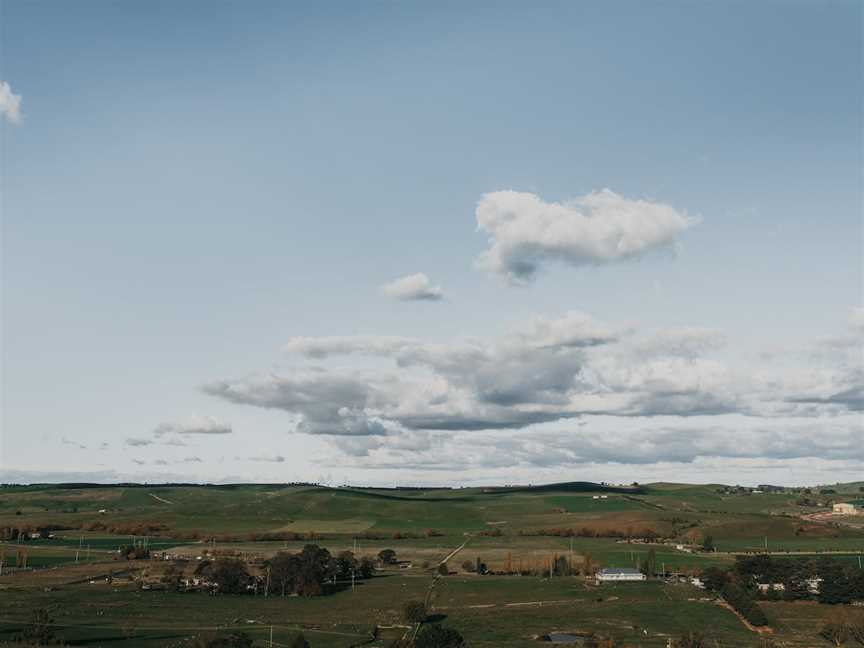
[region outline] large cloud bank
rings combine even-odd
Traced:
[[[464,464],[487,466],[564,466],[590,462],[645,464],[666,461],[690,463],[707,457],[785,459],[812,457],[828,460],[861,459],[862,396],[861,338],[855,334],[841,335],[735,365],[723,360],[729,343],[721,333],[707,328],[685,327],[651,330],[607,324],[583,313],[571,312],[557,318],[536,317],[498,337],[438,343],[392,336],[297,337],[283,346],[292,367],[284,371],[208,383],[205,392],[234,403],[286,411],[296,432],[326,436],[349,459],[371,468],[459,469]]]

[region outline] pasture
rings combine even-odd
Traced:
[[[758,637],[732,613],[689,584],[654,581],[599,586],[580,576],[503,575],[511,570],[538,573],[556,556],[568,557],[576,570],[586,567],[637,567],[652,554],[658,570],[688,574],[734,562],[734,553],[769,550],[810,552],[845,551],[841,559],[856,568],[864,543],[864,531],[832,524],[805,522],[796,511],[797,493],[738,494],[720,491],[722,487],[661,484],[619,489],[577,482],[532,488],[472,489],[378,489],[332,488],[306,485],[14,487],[0,488],[0,529],[36,529],[49,525],[54,537],[32,540],[11,534],[0,546],[6,564],[0,579],[0,642],[19,633],[35,609],[48,609],[56,633],[70,645],[147,647],[180,645],[191,636],[217,630],[243,630],[260,646],[268,645],[271,629],[276,645],[290,641],[300,630],[313,647],[384,646],[407,631],[399,611],[404,600],[429,597],[435,619],[459,630],[471,646],[537,647],[539,636],[553,632],[610,636],[647,648],[666,646],[668,639],[691,629],[705,630],[718,646],[756,646]],[[336,554],[343,550],[374,557],[383,549],[395,549],[399,565],[379,568],[376,577],[318,598],[228,595],[140,589],[141,575],[156,575],[170,563],[154,558],[164,552],[193,564],[209,551],[262,561],[281,551],[297,552],[310,541]],[[782,646],[813,646],[826,607],[811,603],[763,603]],[[126,561],[117,549],[146,542],[154,559]],[[448,562],[450,575],[435,579],[436,565],[457,548],[462,547]],[[11,570],[20,551],[27,551],[29,570]],[[481,561],[496,575],[477,575],[467,568]],[[711,537],[717,552],[699,551],[699,542]],[[645,543],[646,533],[663,539]]]

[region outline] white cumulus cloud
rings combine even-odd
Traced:
[[[443,298],[443,291],[440,285],[433,285],[428,277],[425,273],[417,273],[398,278],[382,286],[381,290],[387,296],[395,299],[407,301],[417,300],[434,301],[439,300]]]
[[[8,82],[2,81],[0,84],[0,115],[3,115],[10,123],[17,124],[20,120],[20,111],[21,95],[14,94]]]
[[[155,436],[162,436],[168,434],[190,435],[193,434],[228,434],[232,432],[232,428],[230,424],[212,416],[200,416],[194,415],[182,420],[171,422],[165,422],[158,425],[154,431]]]
[[[605,188],[568,203],[551,203],[530,192],[498,191],[484,194],[476,209],[477,228],[489,235],[489,247],[478,259],[479,267],[516,283],[522,283],[532,279],[543,264],[550,261],[564,262],[574,266],[598,265],[635,258],[648,251],[671,246],[679,235],[697,221],[667,204],[642,200],[630,200]]]

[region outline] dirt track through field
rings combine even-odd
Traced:
[[[424,599],[424,603],[427,610],[430,609],[431,601],[434,588],[438,581],[443,576],[437,572],[437,567],[432,579],[432,581],[427,589]],[[454,557],[466,546],[470,539],[469,536],[464,542],[448,554],[439,562],[437,566],[446,565],[448,561]],[[414,625],[412,639],[416,639],[417,634],[421,625],[420,623]],[[412,633],[410,629],[406,634]]]

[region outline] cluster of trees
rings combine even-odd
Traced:
[[[756,601],[758,590],[756,581],[736,569],[727,570],[717,567],[709,567],[703,572],[702,579],[707,589],[718,593],[743,617],[754,626],[762,626],[767,625],[767,619]]]
[[[99,521],[86,523],[81,526],[82,530],[101,532],[120,535],[138,535],[142,536],[157,535],[165,535],[168,529],[164,523],[154,522],[126,523],[110,523]]]
[[[755,587],[755,583],[782,584],[783,588],[779,590],[769,589],[766,595],[770,597],[778,597],[788,600],[815,599],[824,604],[847,604],[857,600],[864,600],[864,571],[851,564],[826,556],[817,558],[793,557],[778,558],[762,554],[753,556],[739,556],[732,570],[735,578],[746,586]],[[811,581],[816,578],[821,579],[818,583],[818,593],[812,593],[810,585]]]
[[[270,593],[283,595],[295,593],[304,596],[315,596],[323,594],[326,583],[353,578],[368,579],[374,574],[374,561],[368,557],[356,558],[352,552],[344,551],[333,557],[328,550],[315,545],[306,545],[299,553],[280,552],[266,563],[269,575],[266,587]]]
[[[461,566],[464,572],[475,572],[482,575],[489,573],[488,565],[478,556],[475,561],[469,560],[464,560]]]
[[[389,648],[467,648],[467,645],[459,632],[454,629],[435,623],[426,623],[430,620],[429,611],[425,602],[421,600],[409,600],[402,604],[402,617],[404,621],[410,624],[419,626],[416,632],[408,634],[404,637],[391,643]]]
[[[38,533],[40,538],[48,538],[53,531],[65,528],[57,525],[39,526],[24,524],[26,525],[8,526],[0,527],[0,540],[11,541],[29,541],[31,533]]]
[[[815,599],[824,604],[845,604],[864,599],[864,572],[851,565],[828,557],[812,558],[777,558],[767,555],[739,556],[731,569],[708,567],[701,575],[707,589],[717,592],[746,619],[755,626],[766,625],[767,620],[756,600],[761,596],[781,598],[787,600]],[[818,592],[813,591],[813,579],[818,579]],[[766,592],[760,592],[759,584],[769,585]],[[834,626],[845,628],[843,624],[835,623]],[[827,631],[831,630],[831,624],[826,624]],[[775,590],[775,585],[783,585]]]
[[[690,630],[676,638],[670,640],[669,645],[673,648],[715,648],[720,644],[703,632],[698,630]],[[593,635],[584,639],[580,645],[586,648],[637,648],[635,644],[608,636]],[[775,644],[768,638],[757,643],[757,648],[777,648]]]
[[[639,570],[648,578],[655,578],[657,571],[657,564],[656,553],[654,549],[650,548],[645,558],[641,560]]]
[[[730,605],[753,626],[764,626],[768,624],[767,618],[762,610],[756,601],[753,591],[735,582],[727,582],[722,588],[720,593],[726,601]]]
[[[263,591],[269,594],[283,596],[296,594],[302,596],[316,596],[324,594],[329,586],[335,585],[340,581],[371,578],[375,571],[375,560],[369,556],[356,557],[351,551],[343,551],[334,556],[327,549],[308,543],[300,552],[280,552],[263,564],[263,575],[256,577],[250,574],[247,564],[243,560],[233,557],[223,557],[213,561],[203,561],[196,566],[194,575],[211,584],[217,593],[238,594]],[[182,561],[179,565],[170,565],[162,577],[161,582],[170,589],[180,589],[182,577]],[[395,561],[395,552],[391,552],[384,557]]]
[[[307,533],[287,531],[281,531],[279,532],[251,532],[246,535],[246,540],[251,542],[262,541],[302,541],[313,540],[317,537],[315,532],[311,531]],[[224,540],[220,536],[217,540]]]
[[[193,637],[191,641],[185,640],[176,644],[172,644],[171,648],[251,648],[255,645],[251,637],[243,632],[208,632]],[[311,648],[303,633],[299,633],[286,643],[278,644],[289,648]]]
[[[140,545],[126,545],[120,549],[119,555],[122,559],[129,560],[133,560],[148,559],[150,556],[150,550],[144,546]]]
[[[631,526],[625,529],[609,528],[602,528],[598,529],[589,527],[573,528],[558,528],[528,530],[519,530],[519,536],[545,536],[568,537],[606,538],[656,540],[662,536],[655,529],[648,527],[637,529]]]
[[[424,532],[420,533],[408,531],[396,531],[392,533],[391,537],[396,540],[403,539],[417,539],[435,537],[441,537],[445,534],[433,529],[426,529]]]

